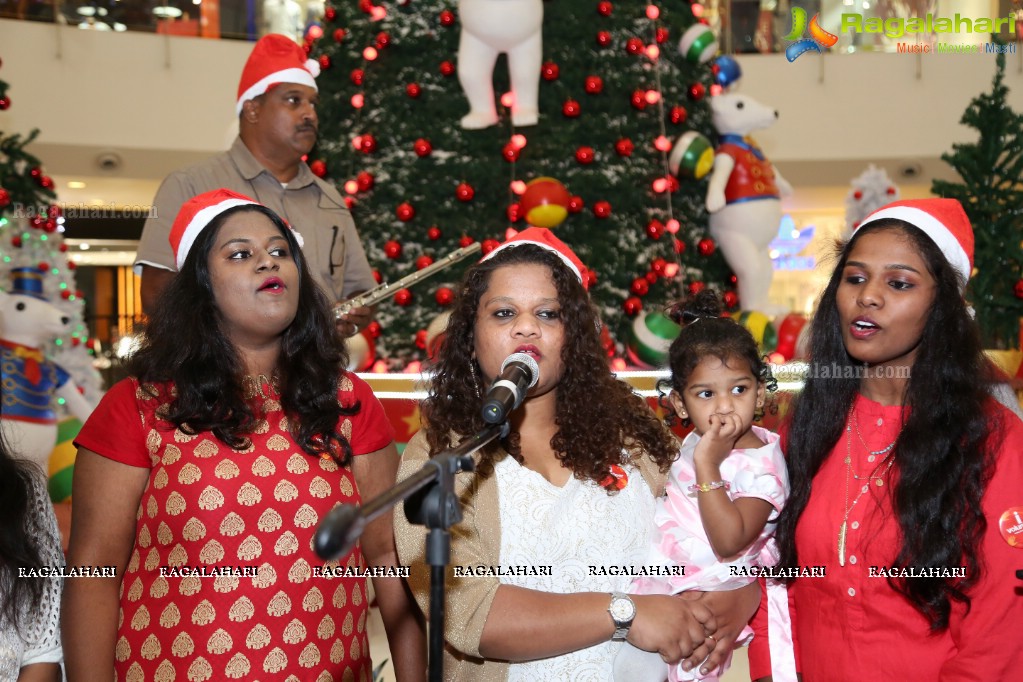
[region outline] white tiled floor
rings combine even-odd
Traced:
[[[379,679],[383,682],[394,682],[394,674],[390,662],[391,658],[387,647],[387,643],[379,613],[376,608],[371,608],[367,627],[370,640],[370,649],[374,664],[374,669],[384,658],[388,661]],[[720,678],[722,682],[747,682],[749,678],[747,652],[746,648],[740,648],[734,652],[731,668]]]

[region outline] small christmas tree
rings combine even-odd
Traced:
[[[846,211],[846,237],[862,222],[865,217],[883,206],[899,199],[899,191],[897,186],[890,178],[885,170],[870,164],[865,171],[852,180],[850,189],[845,199]]]
[[[953,144],[953,152],[943,154],[941,158],[960,174],[961,182],[934,180],[931,191],[938,196],[960,200],[968,215],[975,231],[975,272],[970,283],[970,298],[976,312],[985,347],[995,349],[1019,348],[1020,318],[1023,313],[1023,279],[1020,274],[1023,260],[1023,193],[1018,186],[1023,173],[1023,117],[1007,105],[1008,88],[1004,83],[1005,54],[998,54],[992,90],[973,99],[959,122],[978,131],[977,142]]]
[[[56,198],[53,180],[43,172],[40,161],[25,149],[36,137],[39,130],[34,130],[24,137],[18,134],[6,135],[0,130],[0,288],[7,289],[10,285],[10,270],[27,266],[43,272],[43,287],[45,296],[69,318],[68,333],[53,340],[46,350],[48,356],[66,369],[91,403],[98,402],[102,379],[93,366],[87,342],[89,335],[84,320],[84,301],[75,284],[74,263],[68,259],[60,208],[53,203]],[[0,110],[5,110],[12,104],[7,95],[7,84],[0,78]]]
[[[375,5],[372,0],[328,4],[321,37],[307,38],[307,49],[320,63],[320,142],[309,158],[312,170],[347,192],[371,263],[389,283],[476,240],[486,249],[504,239],[507,229],[527,227],[518,194],[530,180],[552,176],[568,190],[568,217],[555,230],[594,273],[590,291],[621,352],[634,316],[659,309],[704,284],[723,293],[734,288],[728,267],[706,232],[705,183],[671,177],[667,161],[672,142],[689,130],[713,138],[706,98],[713,84],[713,34],[698,27],[695,47],[684,58],[677,48],[685,31],[699,22],[692,6],[567,0],[545,3],[538,125],[515,127],[511,119],[508,69],[504,55],[498,59],[494,74],[499,122],[476,131],[461,128],[460,119],[470,109],[456,73],[461,25],[454,0],[422,0]],[[379,306],[380,348],[406,361],[421,357],[428,325],[450,304],[453,289],[471,258]],[[737,298],[732,290],[725,299],[734,307]]]

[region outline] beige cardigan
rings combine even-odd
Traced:
[[[497,566],[500,562],[500,520],[496,476],[464,473],[456,476],[455,491],[462,505],[463,521],[451,529],[451,562],[447,571],[445,637],[447,643],[444,660],[445,680],[463,682],[505,682],[508,674],[508,662],[480,658],[479,645],[490,608],[501,583],[498,577],[454,577],[453,566]],[[425,564],[425,527],[411,525],[405,517],[403,508],[399,504],[394,515],[395,536],[400,562],[410,568],[409,586],[425,614],[429,608],[429,566]],[[397,480],[403,480],[420,470],[430,455],[424,432],[420,431],[410,441],[403,453]],[[667,477],[647,455],[635,453],[632,461],[639,469],[644,480],[657,497],[662,495]],[[498,457],[510,456],[503,452]]]

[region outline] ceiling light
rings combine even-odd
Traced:
[[[70,189],[82,189],[86,188],[86,183],[79,181],[69,181],[66,186]]]
[[[179,18],[183,14],[181,10],[175,7],[167,6],[157,6],[152,11],[154,15],[160,18]]]

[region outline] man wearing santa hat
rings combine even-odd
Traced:
[[[306,241],[304,250],[314,278],[332,301],[343,301],[376,285],[349,209],[335,187],[315,176],[303,159],[316,143],[318,124],[316,109],[318,62],[308,59],[301,47],[288,37],[272,33],[258,40],[241,74],[235,111],[239,117],[239,136],[228,151],[170,174],[163,182],[153,202],[154,213],[145,223],[135,262],[135,272],[140,275],[143,310],[150,311],[177,270],[168,239],[172,222],[182,204],[198,194],[225,187],[264,204],[301,231]],[[352,336],[368,324],[372,313],[368,307],[355,307],[338,325],[343,335]]]

